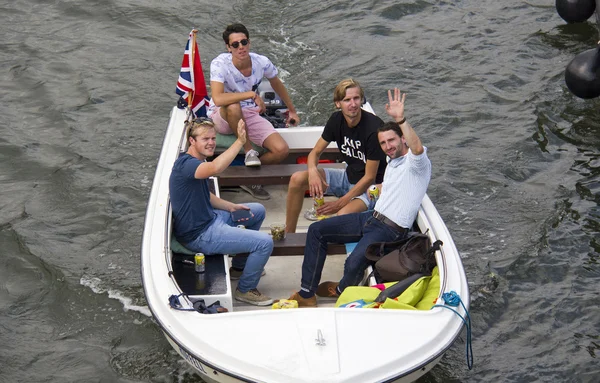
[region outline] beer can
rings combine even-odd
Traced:
[[[245,225],[237,225],[236,227],[240,229],[246,229]]]
[[[380,192],[378,187],[376,185],[372,185],[368,190],[368,194],[370,199],[375,200],[377,200],[379,196]]]
[[[196,253],[194,258],[195,262],[195,271],[199,273],[201,273],[205,272],[205,255],[202,253]]]
[[[323,206],[325,201],[323,195],[322,197],[318,197],[316,196],[312,199],[314,200],[313,203],[315,210],[322,206]]]

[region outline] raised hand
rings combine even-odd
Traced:
[[[406,94],[402,94],[398,88],[394,88],[394,93],[392,96],[392,91],[388,89],[388,95],[389,103],[385,105],[386,113],[396,121],[401,121],[404,117],[404,105]]]
[[[238,123],[237,131],[238,135],[237,133],[238,141],[239,139],[242,144],[242,145],[246,143],[247,138],[247,134],[246,127],[245,123],[243,119],[240,119]]]

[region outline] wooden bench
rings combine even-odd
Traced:
[[[278,241],[274,241],[274,248],[271,256],[290,256],[303,255],[306,242],[306,233],[287,233],[285,239]],[[343,244],[329,243],[327,253],[328,255],[343,254],[347,254],[346,246]],[[248,253],[241,253],[236,256],[248,256]]]
[[[259,167],[231,166],[218,175],[218,180],[219,186],[233,186],[258,184],[263,185],[286,185],[288,184],[292,174],[298,171],[302,171],[307,170],[307,164],[278,164],[276,165],[264,165]],[[346,165],[342,163],[321,163],[318,167],[325,168],[333,168],[344,169]]]
[[[323,131],[323,126],[314,126],[310,127],[275,128],[275,129],[288,144],[290,156],[290,158],[300,155],[307,155],[311,151],[315,144],[321,136]],[[234,135],[225,135],[217,133],[215,155],[220,154],[230,147],[238,138]],[[323,154],[329,155],[330,154],[339,155],[339,150],[335,141],[329,143]],[[254,149],[262,154],[267,150],[252,143]],[[239,154],[244,154],[243,148]]]
[[[286,233],[286,238],[280,241],[274,241],[274,249],[272,255],[273,256],[303,255],[306,242],[306,233]],[[344,244],[339,244],[329,243],[327,253],[328,255],[341,254],[346,254],[346,248]]]

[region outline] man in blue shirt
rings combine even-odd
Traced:
[[[386,106],[386,113],[396,121],[384,124],[378,131],[378,138],[381,148],[390,159],[384,175],[380,196],[375,205],[375,210],[332,217],[309,226],[302,268],[301,288],[288,299],[297,300],[300,307],[315,307],[317,303],[315,294],[324,297],[338,297],[346,287],[356,285],[362,280],[365,270],[370,263],[364,256],[366,249],[371,243],[398,241],[406,236],[415,219],[431,178],[431,163],[427,156],[427,149],[422,144],[418,136],[404,117],[404,104],[406,96],[397,89],[388,92],[389,102]],[[329,242],[334,243],[345,243],[358,242],[354,250],[346,259],[343,278],[338,282],[324,282],[319,284]]]
[[[273,240],[268,234],[258,231],[265,217],[265,207],[258,203],[236,204],[222,199],[210,192],[208,178],[221,172],[229,166],[246,141],[246,132],[244,120],[240,120],[237,127],[237,140],[227,150],[210,162],[205,160],[214,155],[216,144],[216,132],[212,120],[205,118],[199,118],[191,122],[187,122],[189,149],[180,155],[174,164],[169,182],[170,196],[173,215],[173,233],[178,241],[190,250],[204,253],[205,255],[250,253],[247,258],[235,257],[232,262],[231,277],[239,277],[239,282],[233,297],[237,300],[259,306],[269,305],[273,303],[272,299],[260,293],[256,288],[273,248]],[[232,212],[243,211],[250,211],[249,218],[233,221]],[[244,224],[248,230],[237,228],[237,224]]]

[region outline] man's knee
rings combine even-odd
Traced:
[[[269,258],[273,251],[274,245],[273,240],[269,235],[265,233],[260,233],[265,235],[261,238],[260,244],[260,248],[264,250],[263,254],[265,254],[267,259],[268,258]]]
[[[270,134],[263,142],[262,146],[269,151],[270,163],[277,163],[281,162],[287,158],[289,151],[289,147],[286,141],[277,133]]]
[[[242,112],[241,105],[238,103],[234,103],[224,106],[220,107],[219,112],[220,113],[222,118],[227,121],[232,118],[236,118],[238,119],[242,117]]]
[[[273,250],[274,246],[273,240],[271,236],[265,232],[257,231],[251,231],[251,236],[246,238],[248,241],[249,246],[248,251],[255,256],[262,258],[269,258]]]
[[[310,236],[311,238],[320,242],[324,242],[323,238],[323,234],[322,230],[324,229],[327,230],[327,224],[327,220],[323,220],[321,221],[317,221],[310,225],[309,226],[307,234],[307,241]]]
[[[240,112],[242,111],[240,103],[234,103],[220,107],[220,111],[224,111],[224,113]]]
[[[309,226],[307,233],[307,241],[306,246],[308,246],[310,241],[319,241],[320,237],[320,233],[317,227],[314,224]]]
[[[266,211],[265,207],[261,204],[252,202],[253,203],[247,203],[246,205],[251,208],[250,209],[253,215],[258,219],[264,219],[266,215]]]
[[[290,189],[295,188],[304,188],[308,186],[308,172],[306,171],[300,171],[293,173],[290,178],[289,187]]]
[[[271,146],[272,147],[267,148],[271,154],[275,159],[275,161],[280,162],[281,162],[286,159],[289,154],[289,146],[284,141],[283,144]]]

